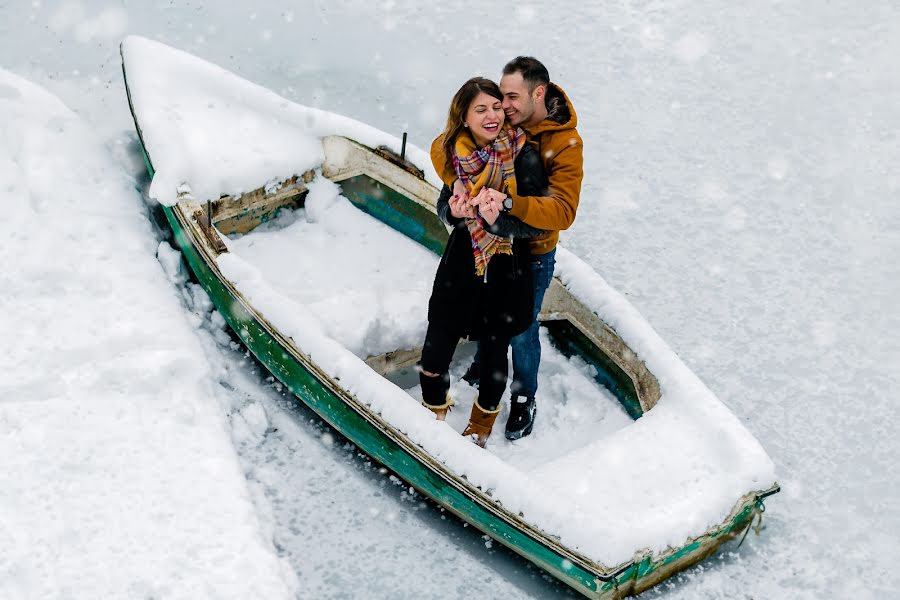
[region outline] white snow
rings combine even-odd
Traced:
[[[627,297],[764,445],[777,464],[785,491],[767,501],[766,530],[646,594],[649,598],[721,600],[727,598],[889,598],[900,586],[895,563],[900,525],[896,390],[900,386],[897,295],[900,220],[897,211],[900,108],[898,5],[891,0],[819,2],[718,3],[642,2],[525,4],[536,16],[505,32],[497,26],[514,18],[503,5],[482,5],[477,23],[469,12],[440,4],[393,3],[394,31],[385,34],[383,3],[317,2],[303,6],[282,0],[258,2],[254,23],[246,6],[232,3],[117,3],[83,0],[79,19],[88,20],[114,5],[127,11],[129,30],[202,56],[297,102],[345,114],[426,147],[443,125],[448,100],[461,82],[476,73],[495,78],[508,58],[525,53],[540,57],[575,102],[585,146],[585,184],[575,226],[562,234],[565,244]],[[206,358],[215,395],[232,417],[250,403],[262,406],[271,426],[264,436],[235,444],[263,526],[303,582],[300,597],[335,598],[353,595],[364,580],[371,598],[577,597],[498,545],[486,550],[481,535],[396,486],[315,417],[281,396],[222,329],[223,321],[193,284],[179,284]],[[61,3],[12,1],[0,8],[0,51],[3,67],[38,83],[64,100],[109,149],[116,173],[144,174],[121,81],[117,39],[77,40],[74,21],[58,32],[47,26]],[[101,547],[76,546],[78,523],[45,560],[42,581],[64,592],[47,594],[36,584],[2,597],[97,597],[83,579],[94,574],[117,582],[125,570],[171,588],[185,567],[179,563],[158,569],[125,552],[109,562]],[[49,525],[34,515],[0,531],[0,557],[8,557],[12,534],[21,552],[42,552],[32,539]],[[697,62],[678,61],[673,45],[691,31],[715,41]],[[21,334],[27,322],[0,287],[0,329]],[[637,210],[609,210],[600,197],[610,188]],[[0,112],[0,146],[15,145],[5,112]],[[95,512],[91,524],[118,525],[118,512]],[[739,207],[746,216],[742,229],[731,229],[725,216]],[[81,563],[109,566],[73,570],[69,551],[86,553]],[[129,285],[156,289],[159,277],[129,277]],[[35,382],[35,396],[53,396],[53,385]],[[98,235],[96,244],[112,257],[118,250]],[[64,310],[66,303],[48,299],[46,314]],[[161,596],[138,586],[124,597]],[[49,252],[59,243],[54,237],[37,244]],[[109,542],[128,543],[128,528]],[[158,242],[148,235],[146,253],[152,254]],[[15,197],[0,187],[4,207]],[[49,366],[32,370],[46,382]],[[0,387],[13,380],[3,368]],[[220,597],[212,590],[191,597]],[[23,234],[6,227],[4,238]],[[548,423],[539,419],[534,436]]]
[[[0,187],[3,197],[5,235],[0,240],[0,291],[4,317],[0,322],[0,334],[6,343],[0,357],[0,562],[0,598],[110,597],[291,597],[297,586],[296,576],[275,553],[271,537],[264,536],[246,481],[237,463],[220,407],[213,398],[210,368],[155,256],[158,247],[133,185],[83,121],[47,92],[13,74],[0,69]],[[162,259],[171,270],[171,256]]]
[[[681,60],[690,63],[696,62],[709,53],[712,43],[708,36],[699,32],[691,32],[681,37],[674,45],[673,50],[676,56]]]
[[[304,210],[283,213],[276,219],[229,243],[230,250],[255,266],[267,281],[277,281],[279,291],[299,305],[296,310],[315,315],[325,333],[362,358],[400,349],[411,349],[421,345],[427,324],[422,307],[427,303],[431,290],[431,280],[439,259],[416,242],[397,246],[394,230],[361,212],[339,193],[338,186],[321,176],[310,184]]]
[[[318,166],[324,158],[319,140],[326,135],[345,135],[371,147],[386,146],[400,154],[401,140],[357,121],[310,107],[296,105],[263,88],[214,65],[204,62],[174,48],[144,38],[128,37],[123,44],[132,103],[140,116],[145,147],[152,148],[151,158],[155,172],[149,195],[164,204],[175,204],[178,185],[188,181],[197,198],[216,198],[223,193],[236,195],[256,188],[263,181],[285,179]],[[408,145],[407,156],[427,173],[432,184],[440,184],[425,151]],[[173,81],[191,82],[174,93],[167,86]],[[130,69],[131,64],[140,65],[155,64],[166,66],[158,69]],[[145,106],[147,97],[164,100]]]
[[[124,8],[114,6],[103,8],[97,15],[85,16],[85,8],[82,2],[68,0],[59,4],[50,18],[50,27],[56,32],[63,34],[70,32],[74,34],[75,39],[81,43],[88,43],[98,38],[112,40],[120,38],[127,30],[128,24],[128,16]]]

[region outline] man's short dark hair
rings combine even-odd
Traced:
[[[503,69],[503,75],[509,75],[515,73],[521,73],[523,79],[526,83],[530,93],[539,85],[543,85],[547,86],[550,82],[549,72],[545,66],[540,61],[533,57],[523,56],[519,56],[507,63]]]

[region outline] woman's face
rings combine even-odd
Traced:
[[[480,92],[478,96],[473,100],[466,112],[464,122],[469,128],[479,148],[487,145],[498,137],[505,119],[505,115],[502,106],[502,101],[484,92]]]

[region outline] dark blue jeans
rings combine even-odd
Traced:
[[[538,373],[541,357],[541,349],[539,337],[539,326],[537,319],[545,293],[549,286],[553,276],[555,264],[555,248],[548,253],[530,256],[534,290],[534,310],[532,324],[527,330],[513,338],[510,345],[512,349],[513,379],[510,388],[513,395],[532,397],[536,394],[538,382]],[[480,364],[480,344],[474,360]]]

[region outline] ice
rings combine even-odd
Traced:
[[[84,20],[75,27],[75,38],[82,43],[88,43],[98,38],[114,40],[120,38],[128,29],[128,19],[126,9],[119,7],[105,8],[95,17]]]
[[[50,17],[49,26],[54,32],[63,32],[77,25],[84,16],[84,7],[82,3],[76,0],[66,0],[61,2]]]
[[[690,63],[695,62],[707,54],[711,48],[712,42],[708,35],[698,32],[691,32],[679,38],[675,44],[673,49],[676,56],[683,61]]]
[[[120,7],[105,7],[93,16],[88,16],[84,3],[76,0],[66,0],[57,6],[50,18],[49,27],[54,31],[60,33],[71,32],[74,38],[81,43],[88,43],[96,39],[111,40],[117,39],[127,31],[128,25],[128,16],[126,10]]]
[[[532,24],[538,16],[538,10],[535,6],[527,4],[523,4],[518,6],[514,9],[514,13],[516,20],[524,25]]]
[[[781,157],[774,157],[767,162],[767,172],[772,178],[779,181],[784,179],[788,172],[789,166],[786,160]]]
[[[644,24],[640,30],[640,41],[643,47],[650,50],[656,50],[661,48],[664,46],[666,39],[666,33],[660,25],[656,24]]]

